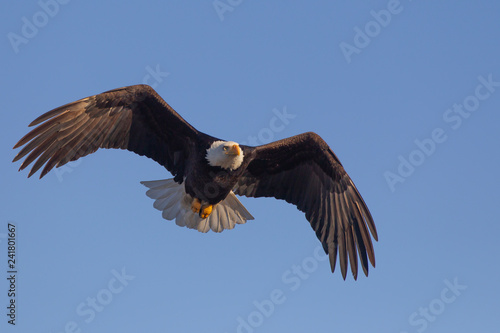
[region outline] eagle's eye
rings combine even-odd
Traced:
[[[225,145],[223,148],[224,151],[227,151],[228,149],[227,145],[226,147]]]

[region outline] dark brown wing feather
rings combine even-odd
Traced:
[[[250,197],[273,197],[284,200],[297,206],[306,216],[329,257],[332,273],[335,268],[338,253],[342,275],[345,280],[349,260],[353,277],[357,279],[358,253],[364,273],[368,276],[368,259],[375,267],[375,258],[370,233],[374,239],[378,239],[377,233],[373,219],[363,199],[336,156],[319,135],[309,132],[255,148],[246,171],[240,179],[234,193]]]
[[[151,158],[168,169],[178,180],[182,180],[184,169],[184,162],[191,149],[195,145],[200,133],[175,112],[153,89],[146,85],[136,85],[112,90],[76,101],[57,108],[42,115],[33,121],[29,126],[37,126],[17,143],[14,148],[24,146],[13,160],[16,161],[28,155],[22,164],[20,170],[35,162],[29,173],[28,178],[45,164],[39,178],[41,178],[54,167],[58,167],[94,152],[99,148],[113,148],[126,149],[141,155]]]

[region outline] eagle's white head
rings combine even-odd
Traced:
[[[238,143],[231,141],[214,141],[211,145],[207,151],[206,158],[211,166],[216,166],[231,170],[235,170],[239,168],[243,162],[244,156],[243,152]]]

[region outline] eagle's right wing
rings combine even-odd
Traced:
[[[17,143],[14,148],[24,146],[13,160],[16,161],[29,154],[21,165],[20,170],[24,169],[31,163],[36,160],[28,176],[29,177],[45,164],[40,176],[41,178],[54,167],[58,167],[94,152],[100,148],[114,148],[125,149],[150,158],[162,165],[181,181],[184,170],[184,163],[191,148],[195,146],[200,133],[172,109],[149,85],[135,85],[112,90],[76,101],[57,108],[42,115],[33,121],[29,126],[38,125]]]

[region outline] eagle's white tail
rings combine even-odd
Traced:
[[[192,212],[191,207],[193,197],[185,192],[184,184],[179,184],[172,179],[164,179],[166,180],[148,181],[141,181],[142,184],[149,188],[146,195],[155,200],[153,206],[162,212],[162,217],[168,220],[175,220],[176,224],[180,226],[185,226],[192,229],[196,229],[201,232],[208,232],[210,229],[216,232],[220,232],[226,229],[233,229],[236,224],[244,224],[248,220],[253,220],[253,217],[238,199],[232,191],[228,195],[223,201],[214,206],[212,213],[206,219],[202,219],[198,214]]]

